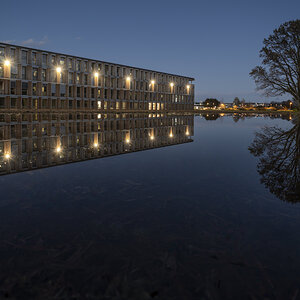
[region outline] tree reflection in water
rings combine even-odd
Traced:
[[[259,162],[257,166],[258,173],[261,175],[261,182],[274,194],[281,200],[295,203],[300,201],[300,165],[299,161],[300,157],[300,115],[296,115],[292,122],[293,126],[289,130],[285,130],[276,126],[272,127],[264,127],[261,131],[256,133],[255,139],[249,147],[250,152],[255,156],[259,158]]]

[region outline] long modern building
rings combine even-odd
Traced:
[[[104,111],[108,112],[119,111],[158,112],[187,111],[193,111],[194,97],[194,78],[134,67],[69,55],[8,44],[0,43],[0,110],[33,111]]]

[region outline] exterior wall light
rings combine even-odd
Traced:
[[[5,60],[4,65],[8,67],[9,65],[10,67],[10,61],[9,60]]]
[[[58,73],[61,73],[62,70],[61,67],[57,67],[56,70]]]
[[[5,159],[9,160],[11,156],[10,153],[7,153],[4,155]]]

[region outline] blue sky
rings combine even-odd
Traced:
[[[251,101],[264,100],[255,90],[255,84],[249,76],[250,70],[259,63],[259,51],[262,46],[263,39],[282,23],[289,20],[300,18],[300,1],[271,1],[267,0],[255,1],[193,1],[162,0],[142,1],[76,1],[41,1],[20,1],[10,0],[2,3],[2,29],[0,33],[0,40],[13,43],[86,57],[195,77],[196,93],[196,100],[203,100],[207,97],[214,97],[230,103],[235,96]]]

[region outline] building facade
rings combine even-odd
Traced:
[[[115,155],[191,142],[194,131],[194,117],[191,113],[183,115],[158,113],[95,113],[91,112],[55,113],[50,112],[38,113],[27,112],[9,113],[0,113],[0,175],[2,175],[52,166]]]
[[[45,111],[106,111],[122,111],[159,112],[182,111],[193,111],[194,97],[194,91],[193,78],[122,65],[63,54],[7,44],[0,43],[0,110]]]

